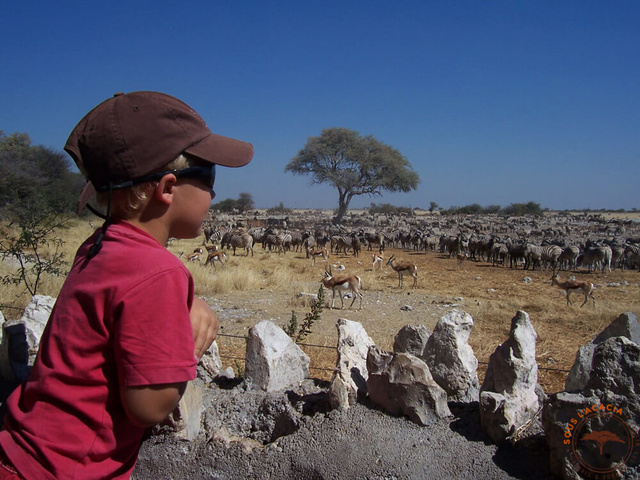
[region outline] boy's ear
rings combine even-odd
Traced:
[[[174,174],[169,173],[165,175],[159,180],[158,184],[154,190],[154,195],[156,199],[165,204],[168,205],[172,203],[175,184],[176,184],[177,178]]]

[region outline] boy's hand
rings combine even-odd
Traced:
[[[203,299],[199,298],[194,298],[190,314],[193,332],[195,351],[195,355],[199,361],[204,354],[216,338],[219,328],[219,322],[217,316]]]

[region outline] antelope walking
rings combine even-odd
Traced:
[[[595,306],[595,298],[592,293],[594,289],[594,285],[589,282],[572,280],[560,281],[559,274],[554,274],[552,277],[552,281],[551,286],[555,285],[562,289],[566,292],[567,305],[573,304],[570,299],[570,295],[571,291],[578,290],[582,291],[585,297],[584,301],[580,307],[581,309],[588,301],[589,297],[592,297]]]
[[[193,261],[197,261],[201,262],[201,253],[193,252],[195,253],[190,254],[186,257],[187,261],[191,262]]]
[[[353,297],[349,310],[352,306],[358,296],[360,300],[360,310],[362,307],[363,295],[360,291],[361,285],[361,278],[354,275],[348,275],[332,276],[330,271],[325,271],[322,281],[325,288],[332,290],[332,299],[331,308],[334,308],[336,290],[340,290],[341,308],[344,308],[344,304],[343,291],[351,290]]]
[[[212,264],[214,268],[214,270],[216,269],[215,262],[218,261],[223,267],[225,264],[226,256],[224,252],[218,251],[210,251],[207,258],[206,263],[205,261],[204,266],[207,266],[208,264]]]
[[[414,280],[412,288],[416,288],[418,279],[417,272],[417,266],[409,262],[404,261],[400,262],[395,259],[395,256],[392,255],[387,262],[387,265],[389,265],[398,273],[399,281],[398,288],[403,288],[403,278],[404,274],[408,274],[412,276]]]

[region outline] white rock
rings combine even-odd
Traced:
[[[374,343],[360,323],[339,318],[336,325],[338,332],[338,357],[336,365],[336,370],[333,375],[329,389],[329,400],[332,408],[348,408],[366,396],[367,391],[366,384],[368,376],[366,361],[368,349]]]
[[[248,333],[245,366],[245,375],[250,384],[255,388],[270,392],[280,391],[295,387],[309,375],[309,358],[279,326],[269,320],[264,320],[250,329]]]

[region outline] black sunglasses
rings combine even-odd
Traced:
[[[215,164],[211,164],[206,166],[195,166],[182,169],[170,170],[160,172],[156,172],[121,183],[95,187],[96,191],[100,192],[109,190],[125,188],[138,184],[150,181],[161,179],[164,175],[173,174],[178,178],[196,178],[205,180],[210,189],[212,190],[215,182],[216,172]]]

